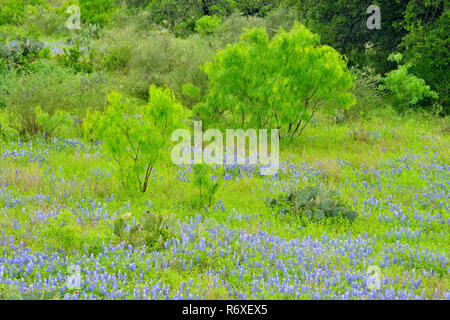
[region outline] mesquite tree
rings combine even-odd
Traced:
[[[345,60],[337,51],[328,46],[320,45],[319,37],[311,32],[302,25],[296,23],[290,32],[281,30],[271,41],[263,28],[254,28],[244,33],[240,42],[229,46],[218,52],[214,60],[202,66],[209,79],[209,90],[206,101],[196,106],[194,110],[206,121],[224,121],[229,125],[243,127],[278,128],[283,136],[293,138],[301,134],[315,113],[321,108],[332,111],[337,107],[346,108],[355,103],[355,98],[351,91],[353,87],[353,76],[347,69]]]

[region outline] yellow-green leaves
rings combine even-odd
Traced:
[[[117,163],[124,187],[128,189],[134,189],[137,185],[142,192],[146,191],[151,172],[156,164],[162,157],[166,147],[170,142],[170,134],[175,129],[185,127],[189,111],[176,101],[170,89],[159,88],[153,85],[149,88],[149,101],[147,105],[137,106],[117,92],[112,92],[108,97],[108,105],[104,113],[88,113],[84,126],[86,137],[102,140],[105,149]]]

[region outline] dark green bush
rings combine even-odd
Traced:
[[[272,9],[276,6],[279,1],[273,0],[234,0],[236,4],[237,9],[243,14],[246,15],[253,15],[264,16]]]
[[[380,0],[375,2],[370,0],[350,1],[322,0],[285,0],[289,4],[295,6],[305,23],[310,29],[319,34],[324,43],[332,46],[348,57],[349,65],[361,68],[369,67],[379,74],[384,75],[396,67],[395,63],[387,59],[392,52],[402,52],[406,63],[411,63],[411,73],[424,80],[431,88],[439,94],[439,104],[443,106],[442,113],[446,114],[450,113],[448,76],[449,72],[448,56],[450,15],[447,0],[407,0],[402,1]],[[371,30],[366,27],[366,23],[369,16],[365,10],[372,4],[379,5],[381,12],[381,30]]]
[[[286,195],[271,199],[269,198],[266,199],[266,205],[277,207],[283,212],[287,212],[304,217],[309,220],[318,221],[326,218],[330,218],[342,216],[350,221],[354,221],[357,216],[357,212],[347,208],[340,198],[340,192],[337,190],[327,190],[323,184],[319,184],[314,186],[307,186],[299,190],[295,190],[291,191]]]
[[[26,37],[18,37],[13,40],[7,40],[8,36],[4,33],[0,35],[0,60],[2,60],[3,67],[9,70],[14,69],[20,71],[29,69],[31,63],[38,58],[40,53],[43,49],[43,43]],[[46,52],[49,54],[48,50]]]

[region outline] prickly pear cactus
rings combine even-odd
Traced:
[[[152,213],[148,212],[142,219],[143,228],[145,235],[145,241],[146,245],[155,247],[155,245],[160,247],[163,246],[164,242],[173,236],[175,230],[176,224],[176,220],[174,215],[170,214],[160,214]]]
[[[319,221],[328,218],[342,216],[350,221],[354,221],[357,216],[356,212],[347,208],[340,198],[340,192],[337,190],[329,190],[321,183],[314,186],[307,186],[299,190],[292,190],[287,195],[272,199],[266,199],[266,204],[273,207],[277,206],[282,208],[283,212],[289,212],[302,215],[308,219],[314,221]]]

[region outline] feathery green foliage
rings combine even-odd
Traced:
[[[193,167],[193,173],[194,185],[199,188],[199,199],[202,204],[207,204],[209,208],[213,200],[214,196],[217,192],[220,186],[222,181],[222,176],[214,176],[214,170],[210,166],[203,163],[204,164],[195,164]]]
[[[234,126],[263,128],[268,127],[280,128],[283,136],[291,138],[301,134],[306,126],[317,111],[322,108],[331,112],[337,107],[347,108],[355,103],[355,98],[351,91],[353,84],[353,75],[346,70],[346,63],[339,53],[330,47],[320,45],[318,36],[312,33],[302,25],[296,24],[290,32],[282,31],[270,41],[265,30],[260,28],[252,29],[243,34],[241,42],[231,45],[218,52],[213,62],[205,64],[204,69],[209,79],[209,90],[206,103],[201,103],[193,110],[206,119],[212,121],[224,121]]]
[[[400,65],[402,58],[402,54],[398,53],[396,54],[392,54],[388,57],[391,61],[395,61],[399,64],[398,69],[392,71],[387,74],[385,78],[382,78],[383,85],[379,88],[385,89],[392,93],[394,106],[399,110],[402,111],[415,106],[423,100],[427,98],[434,99],[438,99],[438,94],[429,88],[431,86],[426,85],[424,80],[419,78],[408,72],[408,68],[412,67],[410,63]]]

